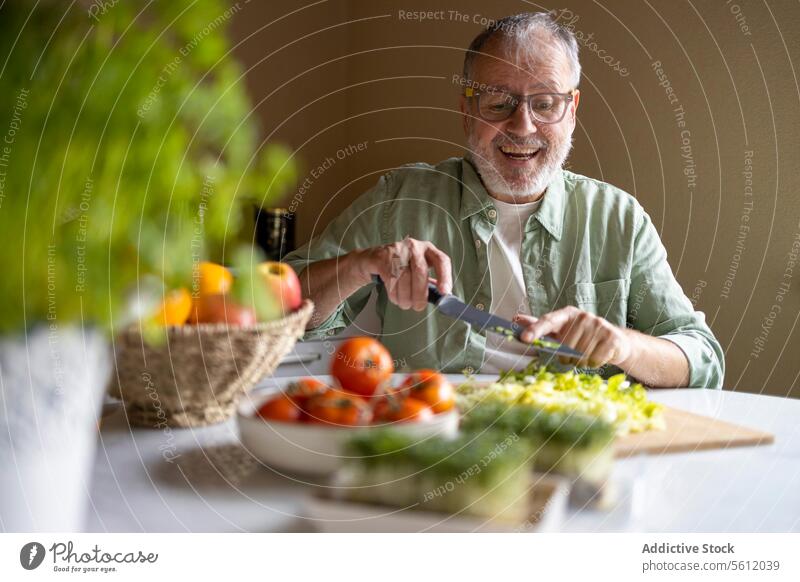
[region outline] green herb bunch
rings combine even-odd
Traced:
[[[528,444],[515,436],[492,431],[482,435],[463,435],[456,439],[432,438],[421,440],[396,431],[385,430],[356,436],[347,443],[347,455],[358,459],[360,465],[374,469],[382,468],[396,470],[401,467],[409,473],[426,472],[440,480],[454,479],[470,467],[476,467],[475,480],[486,486],[499,481],[530,463],[531,450]]]
[[[598,418],[578,413],[564,412],[548,412],[533,406],[521,404],[511,406],[501,402],[486,402],[477,405],[466,412],[462,420],[461,429],[468,432],[497,431],[506,434],[515,434],[539,444],[548,444],[582,448],[608,446],[613,440],[615,434],[613,425]]]
[[[354,436],[345,449],[348,459],[340,475],[346,497],[351,500],[455,514],[463,512],[488,518],[513,521],[528,518],[528,495],[533,482],[531,447],[527,441],[516,436],[492,432],[479,435],[463,435],[455,439],[436,437],[422,439],[387,429]]]
[[[534,468],[541,473],[554,473],[585,481],[604,482],[610,473],[613,460],[613,444],[615,433],[613,425],[599,418],[575,412],[549,412],[531,405],[487,401],[476,405],[465,413],[460,428],[469,435],[498,434],[518,436],[533,447]]]

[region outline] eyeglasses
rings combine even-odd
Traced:
[[[465,96],[475,100],[478,116],[486,121],[493,122],[505,121],[512,116],[523,101],[527,103],[528,110],[534,119],[540,123],[551,124],[560,122],[565,116],[569,103],[573,101],[578,90],[574,89],[567,93],[542,93],[527,95],[518,95],[500,90],[489,90],[482,93],[476,92],[469,86],[465,91]]]

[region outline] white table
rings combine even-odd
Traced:
[[[563,531],[772,532],[800,531],[800,401],[725,391],[683,390],[652,391],[652,399],[678,408],[775,433],[774,445],[634,458],[616,461],[613,478],[620,486],[622,502],[613,511],[570,510]],[[235,420],[209,428],[165,431],[129,428],[123,413],[119,409],[103,420],[92,484],[92,505],[87,522],[87,531],[130,532],[316,531],[312,522],[302,518],[303,504],[313,490],[313,483],[278,476],[268,468],[258,466],[244,479],[234,483],[208,467],[206,459],[239,443]],[[260,387],[286,382],[286,378],[264,381]]]

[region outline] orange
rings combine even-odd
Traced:
[[[165,298],[155,316],[155,320],[159,325],[174,326],[183,325],[187,320],[190,314],[192,303],[191,293],[185,288],[181,288],[167,293]]]
[[[197,272],[197,278],[198,292],[200,296],[226,294],[230,289],[234,278],[228,269],[221,265],[205,261],[199,264]]]

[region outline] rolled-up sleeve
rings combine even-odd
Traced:
[[[721,346],[706,323],[704,313],[695,310],[675,278],[667,260],[667,253],[650,218],[641,207],[637,207],[637,224],[632,252],[630,297],[636,306],[636,314],[629,313],[629,324],[640,331],[672,342],[682,350],[687,360],[690,374],[689,387],[718,389],[722,387],[724,376],[724,356]]]
[[[307,244],[288,254],[283,260],[291,266],[298,274],[315,262],[341,256],[354,250],[368,248],[384,244],[385,230],[384,222],[388,176],[383,176],[373,188],[365,193],[329,223],[327,227]],[[372,287],[367,286],[357,291],[341,304],[324,321],[316,322],[313,317],[302,340],[320,339],[334,335],[351,324],[367,304]]]

